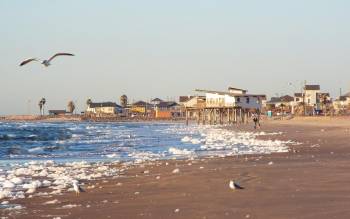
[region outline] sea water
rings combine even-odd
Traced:
[[[142,122],[116,123],[65,122],[0,122],[0,200],[5,198],[10,199],[26,198],[36,194],[51,196],[66,190],[72,190],[72,183],[75,179],[81,182],[108,177],[121,177],[128,165],[166,159],[195,159],[199,157],[221,157],[245,154],[268,154],[288,151],[288,145],[294,143],[290,141],[270,140],[262,140],[256,137],[264,135],[277,135],[281,133],[250,132],[236,131],[231,128],[220,126],[203,126],[191,125],[187,126],[181,123],[164,123]],[[49,188],[49,194],[36,193],[39,188]],[[121,164],[117,168],[115,163]]]
[[[127,123],[98,123],[76,122],[0,122],[0,159],[2,163],[7,162],[18,162],[32,160],[45,160],[47,159],[59,161],[102,160],[116,159],[121,160],[135,160],[143,157],[148,158],[155,158],[170,159],[174,157],[185,156],[198,156],[234,154],[243,154],[281,152],[288,150],[286,142],[257,140],[256,137],[260,135],[274,134],[276,133],[250,132],[238,132],[218,126],[201,126],[193,125],[187,126],[181,123],[141,123],[137,122]]]

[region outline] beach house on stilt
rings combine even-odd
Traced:
[[[248,121],[249,115],[253,112],[260,113],[262,106],[262,100],[266,99],[266,95],[256,94],[248,94],[247,90],[232,87],[228,87],[228,91],[218,91],[198,89],[194,91],[205,94],[205,103],[203,106],[195,108],[186,108],[186,118],[187,124],[191,111],[196,111],[197,118],[197,122],[203,124],[207,123],[211,124],[238,123],[242,123]]]

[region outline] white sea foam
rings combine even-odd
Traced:
[[[268,140],[257,139],[258,136],[275,135],[279,135],[283,133],[279,132],[270,133],[262,132],[239,132],[223,128],[219,126],[189,126],[189,127],[177,129],[167,129],[166,132],[185,133],[192,133],[192,135],[187,135],[180,140],[186,143],[190,143],[194,145],[199,145],[199,149],[201,150],[201,154],[205,155],[204,151],[209,152],[207,154],[216,155],[210,152],[214,151],[221,151],[217,155],[223,155],[246,154],[266,154],[278,152],[288,152],[288,146],[286,145],[293,143],[292,141]]]
[[[6,178],[6,179],[0,182],[0,200],[5,198],[16,199],[25,197],[25,194],[34,194],[47,196],[49,193],[41,193],[39,189],[45,187],[53,190],[49,194],[60,194],[62,191],[67,190],[72,187],[72,180],[91,180],[104,177],[117,176],[120,174],[119,170],[110,166],[110,164],[98,163],[94,164],[85,162],[73,162],[62,164],[56,164],[50,160],[46,162],[30,162],[23,165],[12,170],[7,171],[7,175],[1,177]],[[40,180],[34,178],[36,177],[45,178]]]
[[[194,151],[192,151],[185,149],[179,149],[174,147],[170,147],[168,150],[168,152],[174,155],[193,155],[194,153]]]

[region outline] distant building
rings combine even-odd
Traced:
[[[206,105],[206,96],[193,96],[185,102],[183,103],[184,107],[189,108],[204,108]]]
[[[189,100],[187,97],[187,101],[182,103],[181,105],[182,111],[182,116],[185,116],[185,108],[190,109],[205,108],[206,104],[206,96],[190,96]],[[193,118],[197,117],[197,111],[189,111],[189,115],[188,113],[189,118]]]
[[[346,94],[338,97],[333,103],[333,107],[336,113],[344,113],[350,110],[350,92]]]
[[[320,91],[320,85],[305,85],[302,93],[295,93],[294,96],[293,108],[292,113],[294,113],[294,109],[300,108],[296,111],[306,111],[303,113],[309,115],[313,114],[316,112],[326,111],[327,106],[331,103],[330,93],[325,93]],[[301,107],[304,110],[300,110]]]
[[[237,88],[229,87],[228,90],[230,93],[235,94],[241,94],[242,95],[247,93],[247,90]]]
[[[266,106],[266,110],[275,113],[277,113],[277,115],[280,113],[290,113],[292,110],[294,102],[294,97],[287,95],[279,97],[272,97],[270,101],[267,101]]]
[[[152,99],[150,103],[154,105],[160,104],[161,102],[165,102],[159,98],[155,98],[153,99]]]
[[[133,113],[144,114],[144,115],[148,113],[151,109],[152,111],[153,106],[151,104],[144,101],[138,101],[134,103],[131,106],[130,112],[131,111]]]
[[[294,102],[297,103],[303,103],[303,93],[295,93],[294,96]]]
[[[267,106],[268,105],[275,107],[288,106],[292,106],[292,105],[294,101],[294,97],[287,95],[279,97],[272,97],[270,101],[267,102]]]
[[[100,114],[107,115],[115,115],[119,112],[120,112],[122,107],[113,102],[105,102],[95,103],[91,102],[91,104],[90,102],[86,111],[87,114],[95,114],[102,115]]]
[[[179,103],[178,101],[179,105],[184,106],[185,103],[194,97],[196,96],[187,95],[189,96],[179,96]]]
[[[162,101],[155,105],[155,117],[158,118],[162,118],[166,119],[173,118],[181,117],[181,108],[179,104],[173,101]]]
[[[306,103],[311,106],[312,106],[316,105],[319,101],[318,100],[318,93],[320,93],[320,85],[305,85],[304,89],[305,103]]]
[[[49,110],[48,113],[49,111],[49,115],[53,116],[64,115],[67,113],[66,110]]]

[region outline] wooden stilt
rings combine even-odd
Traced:
[[[187,108],[185,112],[186,116],[186,125],[188,125],[188,118],[189,120],[188,115],[188,111]]]

